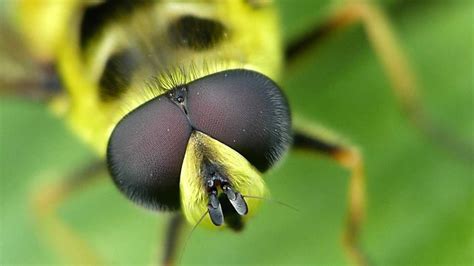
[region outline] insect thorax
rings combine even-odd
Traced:
[[[111,132],[118,120],[136,107],[176,86],[224,69],[241,68],[255,70],[268,76],[274,80],[278,80],[281,63],[280,39],[275,11],[272,6],[254,7],[243,1],[231,1],[181,2],[163,1],[121,4],[101,4],[88,7],[75,19],[71,19],[72,30],[66,31],[59,45],[57,54],[58,66],[68,93],[66,104],[62,103],[62,110],[68,117],[74,129],[102,155]]]

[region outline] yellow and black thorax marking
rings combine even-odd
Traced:
[[[23,6],[23,16],[30,26],[33,23],[39,25],[33,29],[27,26],[25,30],[32,44],[37,43],[38,50],[54,58],[57,64],[63,83],[68,95],[54,103],[55,111],[66,115],[75,131],[87,142],[93,145],[98,153],[104,155],[107,141],[114,126],[120,118],[139,105],[178,84],[190,81],[209,74],[232,68],[243,68],[258,71],[278,81],[281,64],[281,44],[275,8],[269,4],[259,4],[255,1],[232,0],[186,1],[112,1],[96,2],[70,1],[66,4],[59,5],[45,2],[40,6],[33,1],[24,1]],[[52,36],[47,29],[53,27],[57,28]],[[55,17],[57,22],[51,25],[51,16]],[[57,26],[58,23],[66,26]]]

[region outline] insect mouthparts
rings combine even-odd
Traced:
[[[219,190],[222,191],[220,194],[227,198],[227,199],[231,204],[234,212],[241,216],[248,214],[248,207],[242,195],[233,188],[228,178],[221,174],[221,172],[216,169],[216,166],[208,162],[204,164],[204,169],[205,182],[206,190],[208,194],[208,204],[207,206],[210,218],[214,225],[219,226],[224,223],[224,213],[219,196]]]

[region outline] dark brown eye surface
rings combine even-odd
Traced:
[[[107,155],[108,166],[114,181],[121,191],[134,201],[149,208],[158,209],[178,209],[180,205],[179,192],[179,180],[181,167],[189,137],[191,133],[191,127],[186,117],[179,107],[166,97],[159,97],[144,104],[133,111],[121,120],[115,128],[109,140]]]
[[[246,70],[228,70],[211,75],[188,84],[188,93],[187,106],[190,120],[194,128],[224,143],[241,154],[260,171],[265,171],[286,151],[291,141],[291,121],[289,109],[286,99],[276,84],[267,77],[257,72]]]
[[[114,182],[123,193],[132,200],[146,207],[154,209],[178,209],[180,205],[180,193],[179,186],[181,169],[188,141],[193,130],[200,131],[236,150],[258,169],[263,172],[272,166],[288,148],[291,142],[291,123],[289,110],[286,99],[276,84],[267,77],[254,71],[244,70],[228,70],[203,77],[188,84],[181,85],[163,95],[149,101],[132,111],[117,124],[109,140],[107,152],[107,163]]]

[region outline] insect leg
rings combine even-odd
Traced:
[[[327,156],[336,161],[343,167],[349,170],[351,174],[349,183],[348,194],[348,202],[347,219],[343,236],[343,244],[348,257],[355,265],[367,265],[368,261],[366,256],[360,246],[359,239],[362,225],[364,221],[365,211],[365,180],[363,160],[362,156],[356,147],[349,145],[341,144],[340,142],[324,137],[322,132],[314,129],[308,130],[303,130],[297,128],[294,133],[293,149],[297,151],[306,151],[314,153],[319,153]]]
[[[2,37],[2,42],[0,42],[0,57],[2,61],[0,67],[0,97],[8,96],[9,97],[19,97],[37,102],[46,102],[61,93],[61,87],[60,80],[52,60],[38,60],[25,46],[25,42],[22,38],[19,33],[14,30],[11,26],[1,25],[5,23],[0,23],[0,34]]]
[[[474,147],[469,143],[457,137],[440,125],[436,124],[425,111],[416,77],[403,50],[399,44],[387,18],[378,6],[368,1],[359,0],[357,1],[347,1],[323,24],[315,27],[306,34],[288,44],[285,52],[287,63],[290,67],[296,61],[301,58],[318,43],[333,32],[337,30],[356,23],[361,23],[365,29],[368,39],[375,51],[391,83],[392,88],[401,109],[418,129],[432,141],[459,158],[469,162],[474,161]]]
[[[302,35],[288,42],[285,46],[284,55],[286,67],[290,69],[302,59],[306,57],[307,53],[312,51],[321,43],[333,33],[340,29],[353,24],[358,21],[358,15],[351,8],[345,8],[338,10],[333,14],[322,24],[315,25]]]
[[[66,200],[73,194],[78,192],[98,179],[102,176],[106,169],[103,161],[95,161],[66,178],[44,187],[38,189],[31,198],[31,203],[36,221],[40,230],[41,236],[63,257],[66,262],[77,264],[100,265],[102,264],[95,254],[79,236],[67,225],[58,216],[56,212],[62,202]]]
[[[177,253],[178,248],[182,246],[182,237],[184,230],[183,230],[186,226],[186,224],[181,213],[176,213],[170,218],[169,223],[167,229],[165,241],[164,246],[164,254],[162,260],[162,265],[169,266],[176,265]]]

